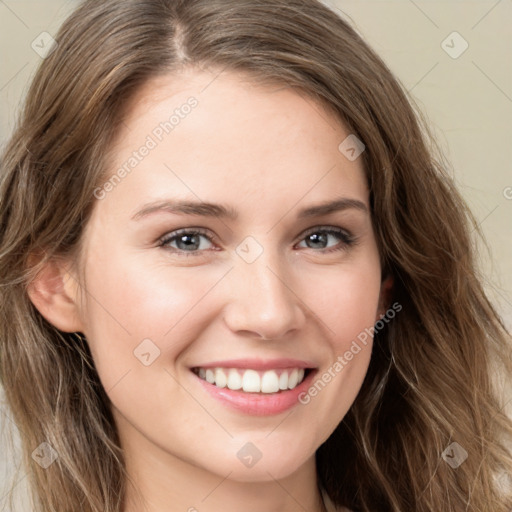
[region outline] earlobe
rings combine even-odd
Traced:
[[[27,292],[31,301],[45,319],[60,330],[64,332],[70,332],[83,331],[83,324],[80,318],[77,299],[79,286],[77,280],[68,270],[67,266],[61,261],[54,260],[47,262],[27,288]]]
[[[377,315],[377,320],[381,318],[386,312],[389,308],[391,304],[391,300],[392,296],[394,280],[393,276],[390,274],[382,280],[379,301],[379,305]]]

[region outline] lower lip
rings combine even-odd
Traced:
[[[275,415],[286,411],[299,404],[299,395],[307,390],[316,371],[312,370],[298,386],[291,390],[282,391],[277,393],[251,393],[247,392],[230,390],[229,388],[220,388],[204,380],[193,374],[207,392],[212,396],[224,404],[242,413],[257,416],[262,416]]]

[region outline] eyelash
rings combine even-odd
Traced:
[[[167,247],[167,245],[181,236],[186,235],[196,236],[199,235],[205,236],[210,242],[214,242],[218,239],[205,230],[198,228],[184,228],[170,233],[159,239],[158,246],[176,254],[187,257],[200,255],[204,250],[186,251]],[[312,234],[323,233],[334,235],[341,239],[341,245],[326,249],[321,249],[314,252],[329,253],[343,251],[356,244],[357,240],[354,236],[345,230],[331,226],[320,226],[308,230],[300,241],[302,241]]]

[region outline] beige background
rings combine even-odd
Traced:
[[[482,266],[489,292],[508,326],[512,329],[512,240],[511,231],[512,207],[512,0],[429,0],[361,0],[331,0],[326,3],[341,11],[381,56],[427,114],[453,168],[454,177],[481,225],[489,243],[491,254],[482,252]],[[55,36],[58,26],[77,2],[70,0],[46,0],[40,1],[0,0],[0,146],[4,143],[12,127],[16,112],[32,75],[41,59],[31,48],[32,41],[44,30]],[[0,462],[0,509],[5,510],[1,479],[11,475],[12,457],[2,455]],[[463,48],[465,40],[469,47],[457,58],[452,58],[444,49],[455,55]],[[0,424],[9,425],[7,415],[0,410]],[[24,477],[22,472],[16,479],[19,489],[23,489]],[[450,36],[455,31],[461,35]]]

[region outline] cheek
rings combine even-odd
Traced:
[[[310,304],[321,321],[329,341],[330,348],[326,363],[317,374],[311,386],[301,398],[302,403],[310,407],[318,414],[326,418],[322,425],[317,425],[319,437],[328,435],[335,427],[351,406],[357,395],[365,377],[371,357],[373,338],[373,328],[376,322],[379,303],[381,280],[379,261],[372,255],[358,264],[336,269],[331,275],[319,274],[313,281],[317,285],[309,289]]]
[[[89,330],[85,333],[89,340],[98,371],[107,389],[128,370],[139,370],[143,363],[154,360],[160,363],[164,360],[171,361],[186,348],[187,340],[192,338],[205,322],[209,321],[213,311],[207,307],[204,298],[226,272],[221,269],[205,273],[197,268],[176,267],[171,271],[164,261],[145,264],[140,255],[123,254],[112,251],[108,257],[90,258],[86,274],[86,287],[87,305],[86,322]],[[148,354],[141,359],[142,354]]]
[[[381,280],[379,261],[371,257],[357,265],[348,265],[344,267],[340,267],[332,272],[319,274],[310,280],[315,286],[308,285],[308,291],[304,291],[304,296],[308,298],[307,302],[322,321],[326,331],[331,341],[332,347],[336,353],[343,353],[354,339],[359,335],[375,325],[379,304]]]

